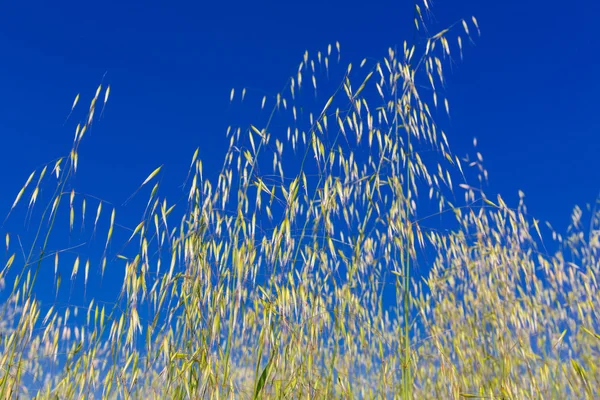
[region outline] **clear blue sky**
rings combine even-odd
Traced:
[[[79,190],[121,204],[156,166],[164,164],[163,184],[174,191],[184,180],[193,151],[199,146],[206,172],[220,168],[226,148],[225,129],[229,122],[229,89],[246,87],[275,94],[295,70],[305,50],[314,52],[340,40],[343,62],[359,62],[365,57],[382,57],[388,48],[412,37],[413,1],[268,1],[247,2],[153,1],[4,1],[0,7],[0,210],[4,216],[31,170],[70,151],[75,120],[63,124],[76,94],[82,92],[82,107],[86,107],[104,73],[112,94],[103,118],[84,141],[76,184]],[[594,202],[600,190],[600,122],[598,118],[600,79],[600,35],[595,27],[600,8],[598,1],[516,1],[438,0],[432,3],[436,21],[430,28],[435,32],[462,18],[477,17],[483,35],[465,46],[465,57],[446,75],[452,115],[447,130],[452,149],[460,156],[471,150],[472,138],[476,136],[490,176],[489,193],[501,193],[515,207],[519,188],[526,193],[529,213],[564,230],[574,205]],[[138,222],[142,210],[137,210],[131,222]]]

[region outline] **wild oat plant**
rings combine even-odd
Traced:
[[[523,193],[517,208],[510,208],[500,197],[488,198],[483,191],[487,178],[481,154],[462,159],[451,153],[446,135],[432,117],[449,113],[449,102],[443,97],[444,66],[462,56],[464,40],[480,30],[474,17],[433,35],[419,45],[390,50],[385,58],[341,67],[339,43],[311,56],[307,53],[281,93],[257,100],[253,120],[228,128],[229,145],[220,173],[204,174],[198,149],[193,155],[182,201],[172,203],[160,196],[160,166],[144,180],[135,197],[150,192],[138,225],[127,231],[117,222],[116,205],[77,191],[73,184],[83,140],[109,96],[110,87],[97,89],[85,118],[76,129],[71,153],[31,174],[12,205],[9,217],[21,210],[27,211],[28,236],[6,232],[6,263],[0,274],[2,285],[0,387],[3,398],[191,398],[400,398],[433,399],[471,398],[522,399],[600,398],[600,339],[598,277],[600,266],[600,211],[575,209],[568,233],[543,239],[540,222],[527,216]],[[89,293],[101,294],[98,283],[122,279],[122,289],[113,299],[90,299]],[[86,239],[68,246],[51,232],[68,232],[80,232]],[[232,107],[255,95],[240,89],[231,91]],[[120,245],[114,243],[119,234],[127,234]],[[418,9],[417,27],[425,31]],[[42,193],[49,203],[40,208]]]

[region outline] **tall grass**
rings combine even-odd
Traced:
[[[487,198],[483,190],[487,176],[481,154],[465,162],[451,152],[445,132],[433,120],[450,110],[443,93],[443,65],[462,54],[462,42],[479,29],[473,17],[432,36],[419,47],[405,44],[402,50],[390,50],[382,60],[340,67],[339,43],[311,56],[307,53],[281,93],[260,99],[255,121],[228,128],[230,142],[220,173],[204,173],[199,149],[192,155],[184,202],[171,203],[160,194],[160,167],[149,174],[135,193],[150,193],[142,217],[123,245],[114,244],[119,228],[115,208],[108,202],[80,194],[72,185],[86,133],[92,128],[97,108],[106,104],[110,88],[97,88],[86,118],[77,126],[71,153],[30,176],[8,214],[23,209],[40,218],[28,252],[20,251],[17,234],[6,234],[7,262],[0,274],[4,298],[0,327],[1,397],[84,398],[597,398],[600,394],[598,298],[600,211],[574,209],[572,225],[564,237],[551,230],[552,238],[543,237],[539,221],[528,217],[523,199],[512,209],[500,198]],[[101,255],[87,257],[81,246],[53,248],[52,233],[68,222],[69,232],[78,228],[102,244]],[[121,292],[110,302],[88,299],[93,279],[107,279],[117,265],[124,268]],[[82,273],[86,296],[61,307],[55,299],[68,290],[61,285],[62,276],[70,277],[73,286]],[[252,91],[231,90],[232,103],[249,102]],[[48,271],[52,269],[54,298],[46,293]],[[42,191],[50,201],[37,213]],[[419,11],[415,22],[423,29]]]

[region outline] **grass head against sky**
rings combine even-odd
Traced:
[[[57,4],[44,1],[24,2],[4,2],[0,15],[0,49],[3,61],[0,65],[0,134],[3,152],[0,159],[1,209],[6,211],[31,170],[69,150],[74,123],[83,116],[78,114],[64,124],[76,93],[82,92],[82,102],[88,102],[101,78],[112,87],[111,100],[102,119],[88,139],[78,180],[80,190],[120,204],[156,165],[165,163],[165,179],[174,191],[183,180],[193,150],[198,146],[207,171],[218,169],[227,144],[224,132],[231,119],[229,96],[231,87],[246,87],[255,100],[280,90],[306,50],[314,52],[340,40],[343,62],[359,62],[364,57],[379,58],[391,47],[413,37],[413,2],[392,1],[218,2],[109,1],[98,3],[68,1]],[[600,5],[592,1],[517,1],[493,2],[436,0],[432,6],[435,24],[430,23],[430,29],[442,29],[453,22],[476,15],[483,33],[473,44],[465,44],[465,60],[458,59],[447,77],[447,93],[452,102],[451,118],[446,126],[455,154],[462,155],[472,150],[472,139],[476,136],[491,179],[490,193],[498,192],[516,202],[518,189],[525,191],[530,213],[543,220],[549,220],[559,229],[566,227],[572,206],[594,201],[600,185],[597,157],[600,152],[600,123],[597,118],[599,81],[598,77],[600,36],[594,26]]]
[[[4,91],[0,112],[3,156],[0,160],[0,210],[8,211],[16,194],[33,169],[68,152],[76,123],[85,117],[85,109],[99,82],[112,88],[107,108],[103,105],[79,152],[81,163],[72,184],[78,195],[97,196],[118,207],[117,243],[111,255],[127,253],[118,248],[139,221],[146,198],[138,196],[125,207],[121,205],[150,173],[160,164],[161,193],[171,200],[186,200],[182,187],[192,154],[197,147],[208,178],[216,178],[229,144],[224,132],[229,124],[257,124],[269,118],[268,111],[229,101],[231,88],[243,89],[249,104],[258,104],[264,95],[271,100],[293,73],[306,49],[312,54],[340,41],[342,64],[382,58],[389,47],[401,47],[405,39],[421,45],[434,33],[475,14],[484,35],[464,38],[462,59],[454,46],[453,59],[445,68],[445,94],[450,100],[450,119],[442,111],[436,114],[455,154],[472,153],[473,137],[477,137],[491,179],[487,194],[500,193],[515,207],[519,189],[525,191],[529,213],[563,231],[573,206],[595,201],[600,185],[596,158],[600,147],[595,119],[598,57],[593,51],[599,43],[592,25],[596,4],[578,4],[505,2],[500,4],[438,0],[428,11],[428,32],[413,30],[413,2],[380,3],[350,2],[225,4],[129,2],[95,4],[6,4],[0,19],[0,49],[6,61],[0,65],[0,83]],[[70,291],[62,292],[53,305],[71,303],[71,296],[110,297],[111,290],[117,291],[124,271],[113,267],[103,278],[113,282],[100,291],[97,279],[87,285],[87,263],[84,286],[76,286],[73,271]],[[18,244],[28,249],[37,228],[38,211],[32,215],[16,214],[2,227],[10,232],[21,231]],[[81,238],[62,224],[55,235],[75,246]],[[102,248],[83,243],[88,248],[65,249],[77,254],[86,252],[96,265]],[[50,287],[51,271],[44,269],[40,294]],[[77,93],[81,93],[80,105],[71,116],[70,108]],[[64,242],[50,242],[48,247],[66,246]],[[128,264],[126,273],[135,275],[135,268]],[[51,198],[42,190],[40,203]],[[320,102],[331,95],[325,89]],[[269,129],[281,128],[276,120]],[[408,290],[402,304],[408,304]]]

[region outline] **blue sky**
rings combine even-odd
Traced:
[[[76,118],[64,123],[76,93],[82,92],[81,104],[86,108],[101,78],[111,85],[111,96],[103,117],[84,141],[76,187],[81,191],[121,205],[155,167],[163,164],[163,187],[174,192],[183,181],[194,150],[198,147],[207,172],[220,170],[226,149],[225,130],[233,117],[229,103],[230,88],[251,88],[257,102],[263,94],[276,94],[295,70],[305,50],[324,50],[329,43],[341,42],[342,61],[358,63],[365,57],[380,58],[389,48],[412,38],[412,1],[201,2],[121,1],[94,2],[5,1],[0,11],[0,87],[2,94],[0,101],[0,209],[4,215],[32,170],[70,151]],[[597,117],[599,88],[600,36],[594,27],[600,7],[595,1],[516,1],[492,2],[436,0],[433,4],[434,21],[429,24],[433,33],[462,18],[477,17],[483,35],[465,47],[463,62],[457,62],[446,76],[452,116],[445,124],[452,150],[459,156],[471,151],[472,138],[476,136],[490,176],[489,193],[501,193],[511,206],[517,206],[517,190],[524,190],[530,214],[563,230],[567,225],[573,205],[594,202],[600,190],[600,176],[597,159],[600,152],[600,122]],[[137,223],[143,209],[135,208],[130,223]]]

